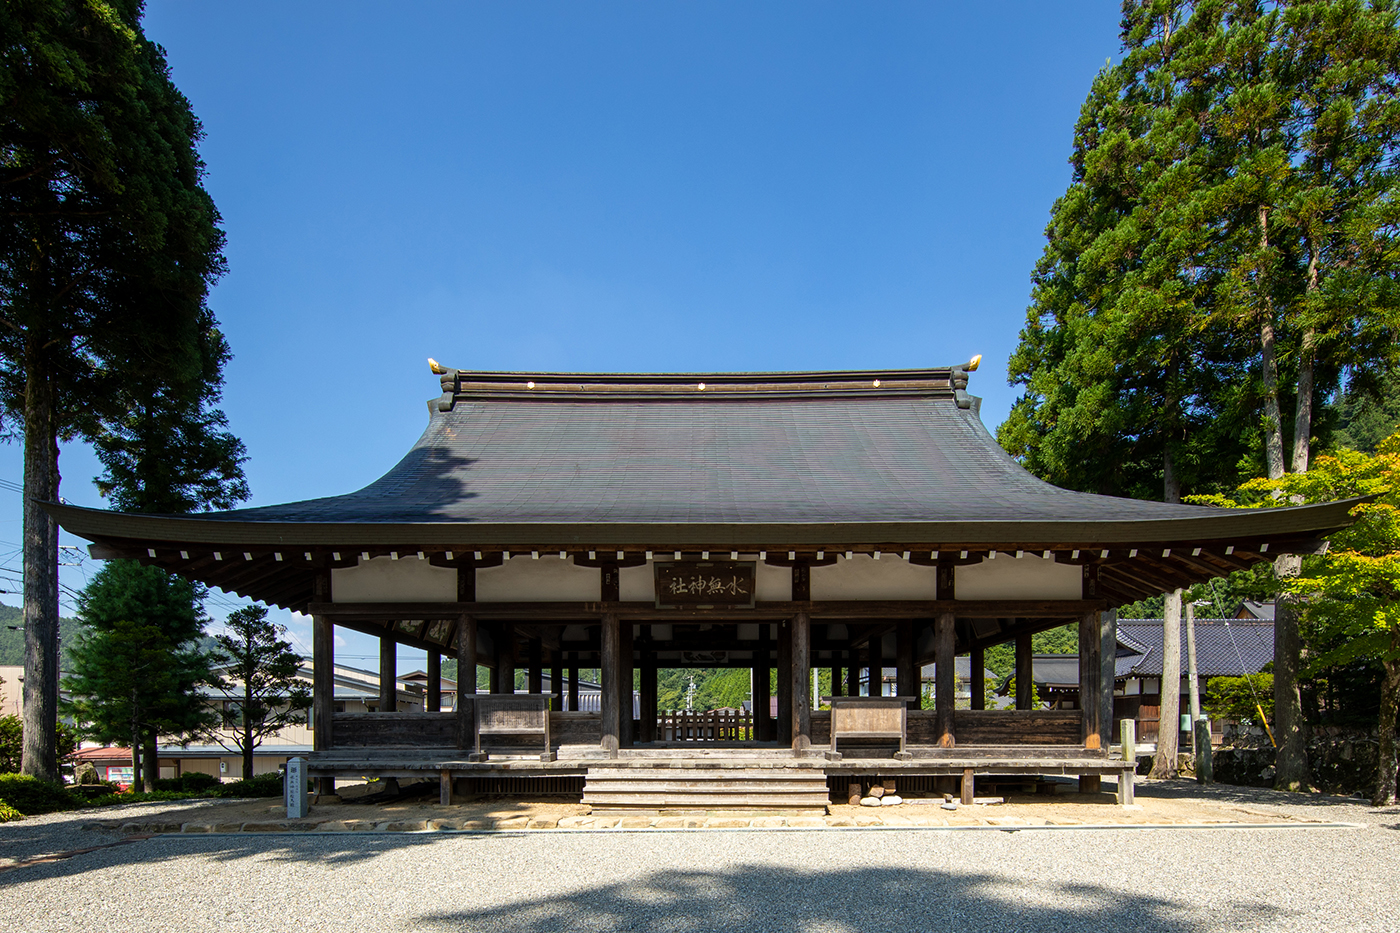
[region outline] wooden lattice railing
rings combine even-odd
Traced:
[[[745,741],[752,738],[753,716],[748,710],[721,709],[706,711],[663,711],[658,716],[657,738],[661,741],[674,742],[710,742]]]

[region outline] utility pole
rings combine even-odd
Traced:
[[[1195,632],[1195,607],[1208,604],[1208,601],[1194,601],[1186,605],[1186,630],[1188,653],[1188,679],[1190,718],[1196,779],[1198,783],[1211,783],[1213,779],[1209,722],[1201,714]]]

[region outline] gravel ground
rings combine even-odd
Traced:
[[[175,931],[211,929],[425,931],[727,931],[1103,931],[1400,931],[1400,810],[1373,810],[1360,802],[1214,786],[1204,797],[1277,810],[1281,815],[1363,824],[1356,828],[1244,829],[864,830],[534,833],[485,835],[421,834],[180,835],[159,837],[0,872],[0,931],[114,930]],[[15,858],[120,839],[77,829],[85,816],[56,815],[0,825],[0,857]],[[1170,797],[1202,794],[1193,783],[1144,784],[1139,793]],[[161,805],[126,808],[137,819]]]

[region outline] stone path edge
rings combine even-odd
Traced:
[[[187,838],[269,836],[313,836],[318,837],[352,835],[389,836],[408,835],[435,836],[465,835],[510,836],[549,834],[708,832],[754,833],[763,832],[869,832],[1042,832],[1046,831],[1275,830],[1336,829],[1365,829],[1367,824],[1346,822],[1328,822],[1236,823],[1184,824],[1161,823],[1129,824],[905,826],[828,826],[624,827],[473,829],[358,829],[354,830],[290,829],[240,831],[168,831],[143,834],[140,838]]]

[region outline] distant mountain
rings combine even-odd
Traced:
[[[21,608],[0,604],[0,665],[24,665],[24,644],[23,616]],[[60,645],[65,645],[69,637],[82,629],[82,623],[75,619],[60,618]],[[65,651],[60,667],[67,668],[67,655]]]

